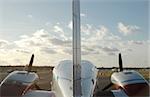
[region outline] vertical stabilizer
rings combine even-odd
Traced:
[[[78,0],[73,0],[72,8],[73,12],[72,15],[73,13],[73,97],[81,97],[81,93],[82,95],[81,90],[82,90],[81,87],[81,46],[80,31],[80,1]]]

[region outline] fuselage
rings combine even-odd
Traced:
[[[56,97],[73,97],[73,64],[71,60],[66,60],[61,62],[60,61],[59,65],[54,68],[53,73],[53,85],[52,89],[55,91],[56,95]],[[81,93],[82,91],[82,96],[80,97],[93,97],[93,92],[96,84],[96,80],[97,70],[93,64],[88,61],[84,61],[86,60],[82,61],[81,62],[81,84],[82,88]]]

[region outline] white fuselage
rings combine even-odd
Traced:
[[[67,60],[60,62],[60,64],[58,66],[54,68],[53,73],[53,84],[52,88],[55,92],[56,93],[56,97],[74,97],[73,94],[73,64],[71,60]],[[81,89],[82,96],[80,97],[91,97],[93,96],[93,92],[96,84],[96,80],[97,70],[93,64],[88,61],[84,61],[86,60],[82,61],[81,62],[81,81],[82,91]]]

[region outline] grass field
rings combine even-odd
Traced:
[[[40,79],[38,83],[38,85],[39,85],[41,89],[50,90],[51,90],[51,84],[50,84],[52,80],[52,67],[33,67],[33,69],[32,70],[37,72],[38,76],[39,74],[39,79]],[[113,72],[114,71],[108,70],[99,70],[97,78],[97,84],[98,82],[97,86],[100,90],[101,89],[105,86],[110,82],[110,77]],[[15,67],[8,66],[6,67],[0,67],[0,81],[1,81],[10,73],[7,73],[13,70],[22,70],[24,69],[23,65],[22,67],[13,66]],[[138,69],[140,70],[136,70],[138,71],[144,76],[146,80],[148,80],[149,83],[150,81],[150,73],[149,69]]]

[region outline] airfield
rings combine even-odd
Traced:
[[[53,68],[54,67],[33,67],[32,70],[37,72],[38,76],[39,74],[39,79],[40,79],[38,83],[37,83],[40,87],[42,89],[47,90],[51,90],[52,73]],[[106,85],[110,83],[110,77],[113,72],[113,69],[109,68],[99,68],[99,71],[97,77],[97,83],[95,91],[100,90],[106,86]],[[23,66],[0,66],[0,83],[9,73],[10,72],[14,70],[23,70],[26,68]],[[133,69],[141,73],[148,82],[150,83],[150,68],[127,68],[131,70],[132,69]]]

